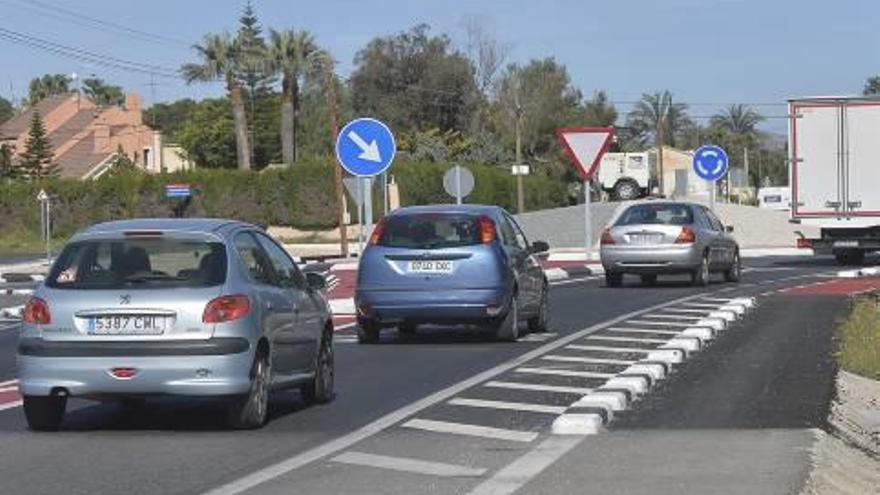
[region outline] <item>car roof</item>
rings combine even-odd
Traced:
[[[390,213],[392,216],[423,213],[428,214],[453,214],[457,213],[475,215],[491,215],[503,211],[501,207],[492,205],[470,204],[457,205],[453,204],[436,204],[432,205],[411,206],[399,208]]]
[[[215,218],[142,218],[98,223],[81,231],[77,235],[85,235],[103,233],[110,233],[126,231],[151,230],[214,234],[221,230],[236,227],[258,228],[251,224],[235,220]]]

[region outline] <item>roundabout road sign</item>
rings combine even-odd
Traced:
[[[721,147],[713,145],[707,145],[699,147],[695,152],[693,159],[693,167],[696,174],[701,178],[708,181],[714,182],[720,179],[727,173],[729,165],[727,153]]]
[[[360,177],[370,177],[378,175],[384,172],[390,167],[396,152],[396,145],[394,137],[388,126],[378,120],[371,118],[358,118],[348,123],[338,134],[336,145],[336,152],[337,158],[342,167],[351,174]]]

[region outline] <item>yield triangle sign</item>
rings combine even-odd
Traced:
[[[608,151],[613,141],[614,129],[609,127],[607,128],[563,128],[556,131],[557,137],[571,160],[575,168],[583,180],[591,180],[597,169],[603,154]]]

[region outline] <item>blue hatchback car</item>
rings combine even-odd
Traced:
[[[414,333],[419,324],[474,324],[491,328],[500,340],[511,341],[518,339],[521,322],[526,319],[530,331],[545,331],[547,327],[548,301],[548,281],[534,254],[548,250],[546,241],[529,244],[522,230],[510,214],[500,207],[476,205],[434,205],[401,208],[387,215],[374,229],[360,261],[355,299],[359,323],[358,338],[361,343],[377,343],[382,328],[397,326],[400,333]]]

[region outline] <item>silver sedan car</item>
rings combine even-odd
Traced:
[[[47,276],[26,304],[18,349],[19,385],[27,422],[33,430],[55,430],[61,425],[68,397],[127,401],[153,395],[220,396],[230,399],[230,423],[237,428],[260,428],[267,419],[269,390],[298,386],[307,402],[325,402],[333,398],[333,358],[331,313],[322,293],[326,281],[319,274],[303,274],[285,250],[260,228],[242,222],[214,219],[154,219],[101,223],[75,235],[62,251]]]
[[[607,285],[613,287],[621,285],[624,274],[640,275],[644,284],[653,284],[659,274],[690,274],[693,285],[707,285],[711,272],[723,272],[725,279],[734,282],[739,281],[741,274],[741,262],[738,243],[732,235],[733,227],[723,225],[712,211],[700,204],[684,202],[660,201],[639,202],[626,208],[603,233],[600,242],[600,253]]]

